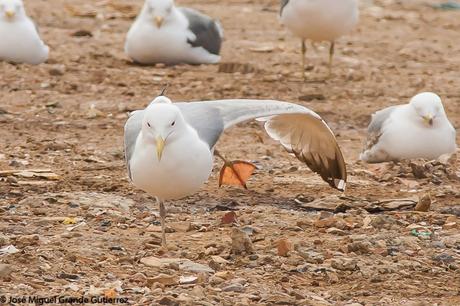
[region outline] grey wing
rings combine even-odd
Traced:
[[[299,160],[307,164],[312,170],[320,175],[331,186],[340,190],[345,190],[347,177],[346,166],[343,156],[334,135],[326,123],[322,120],[320,116],[307,108],[299,105],[285,102],[268,100],[219,100],[192,103],[198,107],[210,107],[219,111],[223,129],[228,128],[238,123],[259,118],[265,119],[265,129],[270,137],[280,142],[287,151],[294,154]]]
[[[175,105],[179,107],[187,123],[191,125],[197,132],[200,138],[209,145],[210,149],[212,149],[218,140],[220,136],[224,130],[224,124],[223,119],[220,113],[219,109],[215,108],[209,104],[191,103],[175,103]]]
[[[137,139],[142,127],[142,121],[144,110],[135,111],[131,113],[125,125],[124,130],[124,138],[125,160],[129,177],[132,181],[132,177],[130,169],[130,161],[132,156],[134,152],[135,146]]]
[[[189,8],[180,8],[181,12],[185,15],[189,22],[189,29],[195,36],[195,40],[187,40],[188,43],[194,47],[202,47],[210,53],[212,54],[219,55],[221,47],[222,41],[222,30],[218,22],[203,14],[199,12]]]
[[[285,7],[289,2],[289,0],[281,0],[280,15],[281,16]]]
[[[365,146],[365,150],[368,150],[378,143],[379,139],[381,136],[383,131],[382,130],[384,124],[388,119],[395,109],[400,106],[392,106],[376,112],[372,116],[371,122],[368,127],[368,133],[366,142]]]

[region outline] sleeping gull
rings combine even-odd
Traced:
[[[326,41],[330,42],[329,59],[329,75],[331,75],[333,58],[335,46],[335,40],[351,31],[357,25],[359,18],[358,0],[281,0],[280,19],[282,24],[286,26],[292,33],[301,39],[302,73],[305,80],[305,68],[306,40],[310,40],[314,42]]]
[[[49,49],[40,38],[35,25],[31,19],[27,16],[22,0],[0,0],[0,60],[17,63],[38,64],[45,62],[48,57]]]
[[[364,152],[360,155],[360,159],[367,162],[372,163],[420,158],[431,159],[436,159],[442,155],[454,153],[456,149],[456,132],[446,115],[442,102],[439,96],[430,92],[425,92],[417,95],[410,100],[409,104],[393,106],[386,108],[375,113],[368,128],[368,138]]]
[[[133,112],[125,126],[125,154],[129,176],[135,186],[156,197],[160,210],[163,246],[166,246],[165,231],[165,214],[164,201],[183,198],[199,190],[209,177],[213,167],[214,147],[224,130],[238,123],[258,118],[265,121],[265,129],[270,137],[280,142],[284,148],[306,164],[332,187],[344,191],[346,186],[347,173],[343,156],[333,133],[321,117],[306,107],[281,101],[261,100],[222,100],[172,104],[170,99],[164,96],[159,96],[144,110]],[[225,160],[218,185],[225,184],[245,186],[245,181],[252,173],[254,166],[245,162]]]
[[[182,63],[195,64],[210,64],[220,62],[220,52],[223,33],[219,23],[213,20],[209,17],[189,8],[180,8],[175,6],[173,0],[146,0],[142,9],[139,15],[128,32],[125,45],[125,53],[134,61],[141,64],[153,64],[157,63],[174,64]]]

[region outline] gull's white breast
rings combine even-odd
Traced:
[[[199,190],[206,181],[211,173],[213,165],[213,154],[206,143],[202,141],[194,130],[188,128],[187,132],[175,141],[170,143],[166,142],[161,161],[157,160],[155,144],[146,144],[140,134],[137,140],[135,150],[130,162],[130,169],[134,185],[148,193],[163,200],[168,200],[179,199],[194,193]]]
[[[0,59],[12,62],[34,64],[39,64],[47,60],[49,51],[49,48],[41,40],[33,23],[28,17],[20,21],[14,22],[0,21]]]
[[[357,23],[359,19],[359,10],[357,0],[290,0],[288,4],[284,7],[281,17],[281,22],[298,37],[315,41],[331,41],[335,40],[341,36],[350,32]]]
[[[205,49],[200,47],[194,48],[186,41],[189,39],[194,40],[195,36],[188,28],[188,21],[185,16],[178,12],[175,18],[169,22],[164,24],[160,29],[156,27],[153,20],[150,22],[142,18],[138,18],[133,24],[128,33],[125,44],[125,53],[135,61],[144,64],[162,63],[169,64],[188,63],[192,64],[211,63],[215,63],[220,60],[220,56],[208,53]]]

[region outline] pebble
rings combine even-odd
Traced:
[[[236,255],[245,254],[250,254],[254,253],[254,250],[252,242],[247,233],[237,228],[233,228],[232,230],[231,237],[232,241],[231,248],[231,253]]]
[[[1,278],[5,278],[7,277],[11,274],[13,270],[11,265],[5,264],[0,264],[0,280]]]
[[[226,286],[222,288],[222,291],[227,292],[243,292],[245,291],[245,287],[242,284],[238,283],[233,283],[231,284]]]
[[[340,258],[336,259],[333,259],[331,262],[331,267],[338,270],[347,271],[354,271],[359,269],[357,265],[357,264],[356,260],[347,258]]]

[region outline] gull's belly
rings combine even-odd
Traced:
[[[206,144],[203,142],[193,142],[186,139],[165,146],[162,159],[158,162],[156,156],[156,150],[154,145],[136,148],[136,153],[132,158],[130,164],[131,173],[134,185],[153,196],[158,197],[163,200],[170,200],[182,198],[198,191],[207,180],[212,171],[213,161],[213,155]]]
[[[200,48],[192,48],[187,42],[187,29],[178,25],[172,26],[165,26],[159,29],[152,24],[139,22],[134,24],[127,36],[125,47],[126,53],[135,61],[143,64],[164,63],[168,64],[205,62],[206,58],[200,59]]]
[[[285,8],[281,17],[282,23],[292,31],[295,35],[305,39],[309,39],[315,41],[332,41],[351,31],[358,21],[359,17],[358,5],[356,0],[291,0]]]
[[[24,21],[20,23],[14,23],[0,22],[0,58],[7,61],[34,64],[38,64],[46,61],[48,54],[48,48],[41,40],[36,31],[32,22],[30,21]]]
[[[413,159],[417,158],[436,159],[441,155],[454,152],[456,148],[455,139],[453,132],[447,124],[437,128],[428,128],[416,126],[407,121],[405,124],[398,124],[397,129],[391,127],[385,130],[380,140],[385,146],[387,153],[392,157],[399,159]]]

